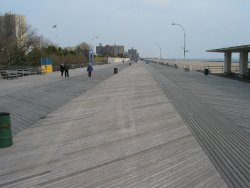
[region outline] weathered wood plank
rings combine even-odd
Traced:
[[[250,96],[246,94],[249,90],[248,83],[240,83],[239,85],[245,85],[245,87],[240,86],[236,91],[242,93],[236,97],[232,95],[232,88],[237,87],[235,83],[232,83],[225,79],[216,77],[215,78],[207,77],[198,73],[191,73],[186,74],[179,71],[170,71],[167,69],[163,69],[158,65],[151,65],[155,69],[150,68],[163,89],[184,120],[189,126],[191,130],[199,142],[222,175],[230,187],[250,187],[250,172],[249,165],[250,159],[249,146],[250,142],[249,135],[244,127],[236,125],[232,119],[236,116],[228,117],[227,112],[232,113],[237,110],[241,112],[236,114],[238,117],[238,121],[243,120],[246,115],[244,112],[248,112],[250,109],[250,100],[247,100]],[[230,109],[227,105],[223,105],[224,100],[231,104]],[[222,104],[218,109],[215,104]],[[212,102],[208,103],[208,98]],[[242,108],[237,109],[237,105]],[[195,78],[199,76],[199,80]],[[203,97],[206,99],[204,103]],[[232,99],[232,103],[228,102]],[[217,83],[220,82],[221,86]],[[246,120],[241,123],[247,122]]]
[[[0,171],[0,182],[9,187],[138,187],[153,187],[162,186],[185,187],[185,185],[200,187],[211,185],[215,187],[228,187],[214,167],[177,112],[144,64],[136,64],[105,81],[76,98],[69,103],[43,118],[32,127],[24,130],[14,137],[14,146],[0,151],[0,169],[5,169]],[[50,173],[39,176],[34,175],[46,171]]]
[[[0,94],[1,98],[0,103],[0,111],[5,111],[11,113],[12,125],[12,131],[14,135],[25,129],[31,126],[38,121],[43,117],[69,102],[76,97],[113,75],[113,69],[114,65],[106,65],[104,66],[95,67],[95,75],[91,81],[91,83],[87,77],[85,69],[75,70],[69,71],[72,73],[70,78],[66,78],[60,77],[58,72],[52,73],[51,75],[47,75],[39,76],[40,75],[26,77],[16,80],[0,80]],[[117,66],[121,71],[128,66],[122,64]]]

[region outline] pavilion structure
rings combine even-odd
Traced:
[[[250,51],[250,45],[240,45],[242,46],[237,46],[225,48],[215,49],[207,50],[207,52],[215,52],[224,53],[224,74],[226,75],[230,75],[231,73],[232,57],[232,53],[240,53],[239,68],[239,73],[240,77],[243,77],[249,74],[248,67],[248,54]]]

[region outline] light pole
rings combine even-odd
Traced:
[[[160,50],[160,61],[161,59],[161,46],[157,43],[155,42],[154,44],[158,46]]]
[[[89,63],[92,64],[94,63],[93,58],[93,52],[92,45],[92,41],[100,37],[96,36],[92,38],[89,44]]]
[[[172,25],[177,25],[178,26],[183,30],[184,34],[184,48],[183,46],[184,54],[184,58],[185,60],[185,56],[186,52],[188,52],[186,49],[186,33],[184,27],[180,24],[176,23],[172,23]]]
[[[58,40],[58,35],[57,24],[55,25],[53,25],[53,29],[55,29],[56,40],[56,44],[57,48],[59,47]]]

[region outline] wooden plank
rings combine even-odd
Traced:
[[[230,96],[231,93],[224,92],[226,87],[228,91],[232,91],[232,85],[224,79],[222,78],[216,78],[216,82],[207,78],[204,85],[204,78],[195,80],[193,79],[200,73],[186,74],[182,74],[177,71],[168,71],[167,69],[163,70],[160,65],[152,65],[156,70],[151,69],[152,72],[159,81],[165,93],[182,116],[183,120],[187,123],[199,142],[222,175],[230,187],[250,187],[249,166],[250,159],[249,158],[249,134],[231,121],[225,114],[225,112],[230,112],[231,109],[224,106],[222,112],[217,108],[213,108],[213,105],[205,105],[201,99],[204,97],[208,98],[212,101],[215,100],[218,104],[221,100],[217,100],[218,94],[226,98],[226,96]],[[226,81],[222,85],[224,90],[219,90],[217,85],[218,79],[220,79],[219,82]],[[243,97],[233,98],[234,102],[240,101],[249,96],[244,94]],[[238,116],[243,115],[237,120],[244,119],[245,113],[238,113]],[[249,100],[244,102],[249,103],[247,111],[249,111],[250,104]],[[241,88],[238,90],[243,89],[248,90],[248,87]],[[201,88],[205,88],[203,92],[201,92]],[[213,87],[215,87],[215,92],[213,92]],[[243,93],[247,93],[247,91],[242,91]],[[159,74],[158,70],[163,74]],[[187,82],[183,82],[184,79]],[[237,104],[240,106],[241,103]],[[243,108],[245,109],[247,105]]]
[[[69,102],[76,97],[80,95],[90,88],[91,88],[113,75],[113,69],[114,65],[106,65],[102,67],[97,67],[95,70],[96,75],[92,77],[92,82],[89,82],[87,75],[81,75],[86,71],[82,69],[78,70],[71,70],[72,73],[70,79],[61,78],[57,72],[53,73],[51,77],[51,75],[35,76],[25,77],[22,82],[22,79],[18,80],[1,80],[0,89],[0,94],[1,98],[0,103],[0,111],[5,111],[11,113],[12,125],[12,131],[14,135],[25,129],[31,126],[36,122],[40,120],[41,117],[44,117],[58,108]],[[122,64],[117,66],[121,71],[128,66]],[[38,76],[40,80],[37,78]]]
[[[69,103],[43,118],[32,127],[17,134],[14,138],[14,146],[0,151],[0,169],[5,169],[0,171],[0,182],[9,187],[128,187],[154,187],[161,186],[184,187],[188,185],[195,187],[210,185],[214,187],[228,187],[225,183],[187,127],[169,100],[165,95],[144,64],[139,63],[130,67],[105,81],[76,98]],[[47,171],[51,172],[38,177],[34,175]]]

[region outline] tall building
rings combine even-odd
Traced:
[[[131,49],[129,49],[128,52],[128,56],[129,58],[137,60],[139,57],[139,53],[137,53],[137,50],[133,48]]]
[[[102,46],[102,44],[98,45],[100,46],[96,46],[96,52],[98,55],[105,56],[113,56],[115,57],[121,55],[123,56],[124,54],[124,46],[120,46],[116,45],[112,46],[110,45]]]
[[[113,50],[111,46],[105,45],[107,46],[102,46],[102,44],[99,44],[99,46],[96,46],[96,53],[101,56],[111,56],[113,52]]]
[[[115,56],[115,57],[120,55],[123,56],[124,54],[124,46],[122,46],[114,45],[113,48],[113,56]]]
[[[26,17],[22,15],[14,14],[12,14],[11,12],[9,13],[4,14],[6,15],[0,16],[0,39],[8,42],[9,43],[13,43],[17,45],[17,47],[19,47],[23,45],[25,41],[25,33],[27,28],[26,25]]]

